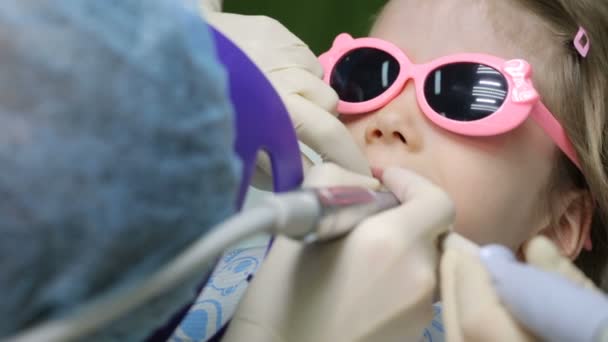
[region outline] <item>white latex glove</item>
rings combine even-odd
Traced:
[[[482,248],[481,259],[489,272],[498,295],[511,314],[524,326],[546,341],[572,341],[583,342],[608,341],[608,299],[566,258],[560,255],[556,247],[547,238],[539,238],[531,243],[526,250],[534,255],[534,262],[538,262],[543,269],[517,261],[511,251],[504,247],[495,245]],[[526,260],[530,261],[530,254]]]
[[[548,341],[579,341],[583,342],[598,341],[608,336],[599,336],[605,332],[608,316],[608,300],[569,260],[561,255],[556,247],[545,237],[536,237],[524,248],[524,256],[528,264],[518,262],[510,250],[502,246],[473,247],[469,241],[456,236],[449,236],[444,245],[445,249],[441,262],[441,283],[444,320],[447,341],[535,341],[540,339]]]
[[[345,127],[336,117],[337,96],[334,90],[322,81],[322,68],[319,62],[308,46],[276,20],[263,16],[252,16],[224,13],[219,13],[222,0],[201,0],[201,6],[208,22],[228,37],[247,54],[265,74],[281,97],[287,108],[299,139],[313,150],[318,153],[323,160],[333,162],[357,173],[370,176],[371,172],[367,161]],[[270,175],[268,160],[258,160],[258,165]],[[303,163],[306,171],[313,163],[303,155]]]
[[[479,249],[469,241],[454,235],[450,234],[445,243],[440,265],[441,294],[443,321],[446,333],[445,337],[448,342],[488,342],[511,342],[536,341],[535,337],[526,331],[509,313],[502,304],[496,293],[490,276],[487,272],[479,257]]]
[[[280,237],[276,240],[267,258],[246,293],[228,330],[225,341],[290,341],[415,341],[419,339],[424,328],[432,320],[432,301],[436,283],[435,277],[438,254],[436,247],[436,238],[448,229],[453,219],[453,205],[445,193],[421,177],[403,169],[389,169],[384,173],[383,182],[402,201],[402,205],[369,218],[343,239],[330,243],[305,245]],[[377,180],[352,173],[329,163],[313,167],[307,178],[307,186],[348,185],[377,189],[381,186]]]
[[[199,2],[201,9],[205,12],[203,13],[214,12],[221,12],[223,7],[223,0],[200,0]]]
[[[583,272],[574,265],[571,260],[561,255],[557,247],[547,238],[543,236],[538,236],[530,241],[524,248],[524,254],[527,263],[540,269],[549,272],[558,274],[582,286],[595,291],[601,292],[593,283],[592,281],[585,276]]]

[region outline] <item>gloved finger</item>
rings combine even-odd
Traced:
[[[401,206],[376,216],[375,219],[397,222],[403,222],[402,225],[409,228],[403,233],[409,234],[413,234],[413,228],[418,227],[428,234],[431,234],[432,238],[426,240],[434,243],[437,236],[448,230],[452,223],[455,213],[453,202],[445,192],[433,183],[421,176],[411,171],[405,169],[392,167],[384,171],[381,177],[384,185],[402,202]]]
[[[398,197],[402,204],[397,207],[366,219],[361,225],[361,230],[365,227],[371,227],[368,238],[373,238],[374,234],[396,236],[392,248],[396,250],[406,250],[411,247],[402,244],[414,242],[434,253],[437,253],[437,238],[443,233],[448,231],[454,219],[454,208],[453,203],[444,191],[426,179],[410,171],[399,168],[389,168],[383,173],[382,180],[384,185]]]
[[[448,341],[531,341],[536,340],[522,329],[504,309],[493,289],[491,279],[481,263],[475,256],[463,251],[448,248],[443,255],[440,268],[442,283],[442,298],[444,305],[444,316]]]
[[[284,97],[288,95],[299,95],[303,97],[327,112],[335,116],[338,102],[338,97],[335,91],[320,78],[307,70],[296,68],[291,68],[271,73],[267,75],[269,79],[279,93]],[[297,116],[293,121],[297,121]]]
[[[593,290],[599,291],[590,279],[567,258],[562,255],[554,244],[546,236],[538,236],[531,240],[524,248],[524,254],[527,262],[532,265],[549,272],[560,274],[580,285]]]
[[[227,13],[206,13],[206,18],[209,23],[232,40],[238,47],[242,49],[263,72],[267,73],[288,68],[297,68],[304,69],[321,78],[323,71],[318,59],[305,43],[275,19],[265,16],[256,16]]]
[[[383,182],[399,199],[402,203],[418,200],[422,200],[435,203],[438,208],[443,209],[448,212],[453,214],[454,210],[453,203],[447,193],[427,179],[419,175],[412,171],[397,167],[390,167],[385,170],[381,176]]]
[[[416,211],[409,211],[413,200],[395,209],[384,212],[367,219],[345,238],[340,250],[345,256],[349,256],[349,267],[342,268],[348,289],[346,292],[357,294],[356,299],[342,300],[344,313],[338,312],[338,317],[352,316],[347,318],[352,325],[351,331],[356,336],[365,336],[364,341],[413,340],[419,338],[422,330],[432,317],[432,304],[433,294],[436,287],[436,267],[438,255],[433,237],[446,229],[448,225],[436,222],[441,220],[442,214],[435,212],[434,216],[421,219]],[[429,182],[411,172],[387,172],[388,183],[395,182],[401,177],[403,183],[414,182]],[[358,314],[360,306],[368,308],[366,314]],[[393,331],[396,335],[381,334],[382,329]],[[397,297],[378,294],[399,293],[406,293]],[[364,329],[375,330],[374,334]]]
[[[315,165],[313,161],[303,153],[301,153],[302,163],[304,174],[307,174],[310,169]]]
[[[297,135],[300,140],[314,151],[319,154],[322,160],[337,164],[347,169],[366,176],[371,176],[371,171],[367,160],[345,126],[337,118],[301,96],[295,95],[289,95],[284,98],[286,107],[292,118]]]
[[[400,251],[396,254],[381,247],[382,241],[372,241],[366,245],[358,245],[357,252],[365,259],[354,265],[359,269],[352,272],[360,276],[347,283],[348,289],[358,294],[355,300],[345,300],[342,306],[345,312],[338,312],[338,317],[345,317],[350,324],[344,326],[344,329],[349,329],[352,335],[360,338],[347,340],[366,341],[419,341],[423,330],[433,318],[432,302],[437,282],[435,270],[436,260],[418,247]],[[389,237],[385,237],[384,241],[390,244]],[[365,313],[361,314],[361,308],[365,308]]]
[[[309,171],[304,181],[304,186],[309,187],[345,186],[359,186],[374,190],[378,190],[381,186],[380,182],[377,179],[352,172],[332,163],[323,163],[312,167]]]
[[[302,42],[296,42],[295,39],[299,39],[288,31],[283,34],[293,36],[293,40],[290,44],[286,44],[275,49],[272,54],[265,54],[265,61],[258,64],[264,72],[269,73],[279,71],[286,69],[301,69],[307,71],[318,79],[321,79],[323,75],[323,69],[316,56],[311,50],[309,46]],[[255,62],[257,60],[253,58]]]
[[[273,191],[274,189],[272,175],[272,168],[271,161],[267,153],[259,153],[256,159],[256,163],[253,175],[252,176],[251,185],[260,190],[269,191]],[[301,153],[302,165],[305,174],[314,164],[304,153]]]
[[[217,12],[221,12],[222,10],[223,4],[223,0],[200,0],[199,3],[200,8],[202,9],[204,13]]]
[[[270,157],[265,153],[258,153],[256,161],[256,166],[261,169],[264,173],[270,176],[272,175],[272,167]],[[302,165],[305,171],[309,170],[314,164],[311,159],[307,157],[304,153],[301,153]]]
[[[450,232],[441,243],[441,247],[440,245],[441,250],[456,249],[469,254],[473,255],[477,255],[479,252],[479,246],[473,242],[465,238],[459,234],[454,232]]]

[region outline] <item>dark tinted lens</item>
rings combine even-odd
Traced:
[[[499,71],[481,64],[471,63],[455,63],[443,66],[431,72],[425,81],[424,91],[428,104],[438,113],[450,119],[460,121],[472,121],[484,118],[492,114],[498,110],[506,99],[508,88],[508,83]]]
[[[360,48],[352,51],[345,55],[336,65],[330,77],[330,85],[337,93],[341,100],[349,102],[363,102],[374,98],[381,94],[392,85],[399,73],[400,68],[398,62],[389,54],[381,50],[370,48]]]

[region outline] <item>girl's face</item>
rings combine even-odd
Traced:
[[[369,114],[341,117],[373,167],[399,166],[413,170],[430,179],[449,193],[456,205],[455,230],[480,244],[498,242],[515,249],[548,224],[548,214],[544,208],[545,192],[554,162],[556,147],[543,130],[530,119],[513,131],[499,136],[478,138],[460,136],[446,131],[436,126],[425,117],[417,103],[411,80],[399,96],[382,109]],[[393,0],[385,7],[374,26],[371,36],[390,41],[402,49],[414,63],[424,63],[445,55],[464,52],[485,53],[508,59],[521,58],[528,60],[535,67],[534,61],[518,49],[501,44],[505,39],[494,26],[484,0]],[[534,27],[534,19],[513,15],[513,25]]]

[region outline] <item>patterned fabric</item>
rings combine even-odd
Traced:
[[[250,240],[230,250],[223,255],[212,274],[209,281],[180,325],[171,338],[171,342],[201,342],[209,340],[232,316],[239,301],[247,289],[248,282],[258,269],[264,258],[268,248],[269,240],[268,236],[261,237]]]
[[[421,341],[424,342],[444,342],[445,338],[444,328],[442,320],[442,308],[440,303],[436,303],[433,305],[434,315],[433,320],[429,326],[424,330],[423,335]]]
[[[208,283],[203,290],[188,314],[169,341],[174,342],[206,342],[228,321],[233,314],[239,301],[247,289],[248,281],[255,273],[261,264],[266,253],[269,240],[269,237],[260,237],[247,242],[232,249],[223,255],[215,269]],[[420,342],[444,342],[444,331],[441,316],[441,305],[438,303],[433,306],[434,317],[431,323],[424,331]]]

